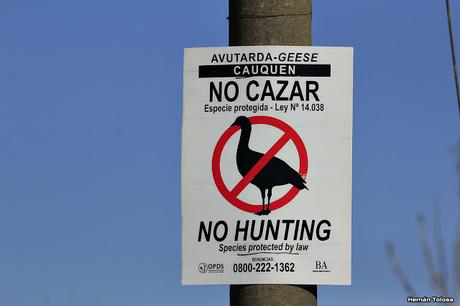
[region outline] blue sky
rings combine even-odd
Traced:
[[[180,286],[180,141],[182,90],[182,56],[184,47],[225,46],[227,42],[227,1],[130,1],[0,0],[0,306],[65,306],[224,305],[228,303],[226,286]],[[314,1],[313,45],[351,46],[355,47],[355,64],[353,170],[353,286],[321,286],[318,292],[320,305],[405,305],[405,295],[398,283],[384,254],[384,241],[392,240],[411,280],[421,294],[432,295],[417,242],[415,217],[417,213],[432,213],[432,194],[439,194],[446,241],[452,241],[458,214],[457,184],[454,149],[460,135],[452,71],[444,1],[436,0]],[[460,42],[460,3],[451,1],[458,49]]]

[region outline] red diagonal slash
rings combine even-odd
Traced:
[[[263,156],[251,169],[235,187],[230,191],[230,196],[236,198],[247,186],[252,180],[266,165],[281,149],[287,142],[291,139],[290,136],[285,133]]]

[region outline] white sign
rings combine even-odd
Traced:
[[[353,48],[257,46],[253,47],[202,48],[185,49],[182,145],[182,284],[248,284],[279,283],[302,284],[351,284],[351,192],[352,134],[352,86]]]

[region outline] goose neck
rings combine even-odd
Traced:
[[[246,126],[241,128],[241,135],[239,140],[238,149],[239,150],[249,149],[249,141],[251,133],[251,127],[246,127]]]

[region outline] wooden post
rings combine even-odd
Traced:
[[[304,46],[311,45],[311,25],[312,13],[311,0],[229,0],[229,46],[271,45],[281,45]],[[230,306],[268,306],[272,305],[293,306],[317,306],[317,285],[264,285],[230,285]]]

